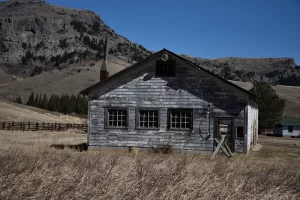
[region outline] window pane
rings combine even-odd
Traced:
[[[108,109],[108,126],[113,127],[124,127],[128,124],[126,123],[127,121],[127,111],[125,110],[112,109]]]
[[[139,110],[139,127],[144,128],[158,128],[158,111],[156,110]]]
[[[172,109],[168,112],[170,112],[170,117],[169,126],[170,128],[181,129],[191,129],[191,110],[172,110]]]

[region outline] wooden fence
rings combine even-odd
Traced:
[[[31,131],[65,131],[71,129],[75,129],[82,130],[86,132],[87,132],[87,124],[81,124],[61,123],[47,123],[41,122],[43,123],[27,122],[17,122],[11,121],[13,122],[0,122],[0,130],[9,130],[14,131],[12,130]]]

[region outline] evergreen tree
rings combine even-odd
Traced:
[[[39,96],[38,103],[36,107],[42,108],[43,103],[42,102],[42,95],[40,94]]]
[[[252,89],[251,88],[251,92],[257,96],[260,101],[259,106],[258,104],[259,110],[259,128],[262,132],[263,131],[268,128],[272,128],[277,124],[279,123],[282,117],[284,108],[285,108],[285,100],[280,98],[275,92],[269,84],[264,82],[257,82],[259,83],[254,83],[254,85]]]
[[[48,95],[44,94],[42,102],[42,108],[44,109],[48,109],[48,101],[47,96]]]
[[[72,94],[70,100],[70,109],[71,113],[74,112],[75,114],[77,105],[76,102],[76,96]]]
[[[34,95],[33,91],[32,91],[30,96],[27,102],[27,105],[32,106],[34,105]]]
[[[38,94],[36,94],[36,95],[33,106],[38,107]]]
[[[22,104],[22,102],[21,97],[17,97],[15,101],[17,103]]]
[[[50,111],[54,111],[55,105],[55,98],[53,93],[49,99],[48,104],[48,108]]]
[[[84,112],[84,110],[81,96],[79,93],[76,98],[76,108],[75,112],[79,114],[83,114]]]

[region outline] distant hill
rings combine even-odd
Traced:
[[[114,30],[104,23],[102,19],[92,11],[61,7],[48,4],[43,1],[37,0],[8,0],[10,1],[0,2],[0,78],[1,76],[0,85],[6,84],[15,80],[39,74],[43,71],[66,68],[75,63],[80,63],[83,61],[94,61],[103,58],[104,37],[108,37],[109,41],[109,55],[111,59],[122,60],[130,65],[144,58],[152,53],[141,45],[131,42],[126,37],[116,34]],[[232,57],[215,59],[203,59],[182,55],[189,60],[201,66],[226,79],[255,82],[256,81],[265,81],[273,84],[296,85],[300,85],[300,71],[292,58],[236,58]]]
[[[196,64],[207,69],[212,72],[220,76],[225,79],[240,81],[244,81],[255,82],[262,81],[274,84],[289,85],[300,86],[300,67],[295,65],[294,59],[290,58],[240,58],[232,57],[228,58],[208,59],[195,58],[190,56],[182,55],[187,59]]]

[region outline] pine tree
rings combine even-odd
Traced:
[[[259,130],[264,131],[265,129],[274,127],[275,125],[279,123],[282,117],[284,108],[285,108],[285,100],[280,98],[275,92],[269,84],[264,82],[263,82],[254,83],[253,87],[250,91],[257,96],[257,97],[260,101],[259,106],[258,104],[259,110]]]
[[[84,112],[83,108],[82,99],[79,93],[76,98],[76,108],[75,112],[78,114],[83,114]]]
[[[22,102],[21,97],[17,97],[15,101],[16,103],[21,104],[22,104]]]
[[[43,107],[42,99],[42,95],[40,94],[39,96],[38,103],[36,107],[43,108],[42,105]]]
[[[50,111],[54,111],[55,105],[55,98],[53,93],[49,99],[48,104],[48,108]]]
[[[27,102],[27,105],[32,106],[34,105],[34,95],[33,91],[32,91],[30,96]]]
[[[38,107],[38,94],[36,94],[36,97],[34,101],[33,106]]]
[[[44,109],[48,109],[48,101],[47,96],[48,95],[44,94],[42,102],[42,108]]]

